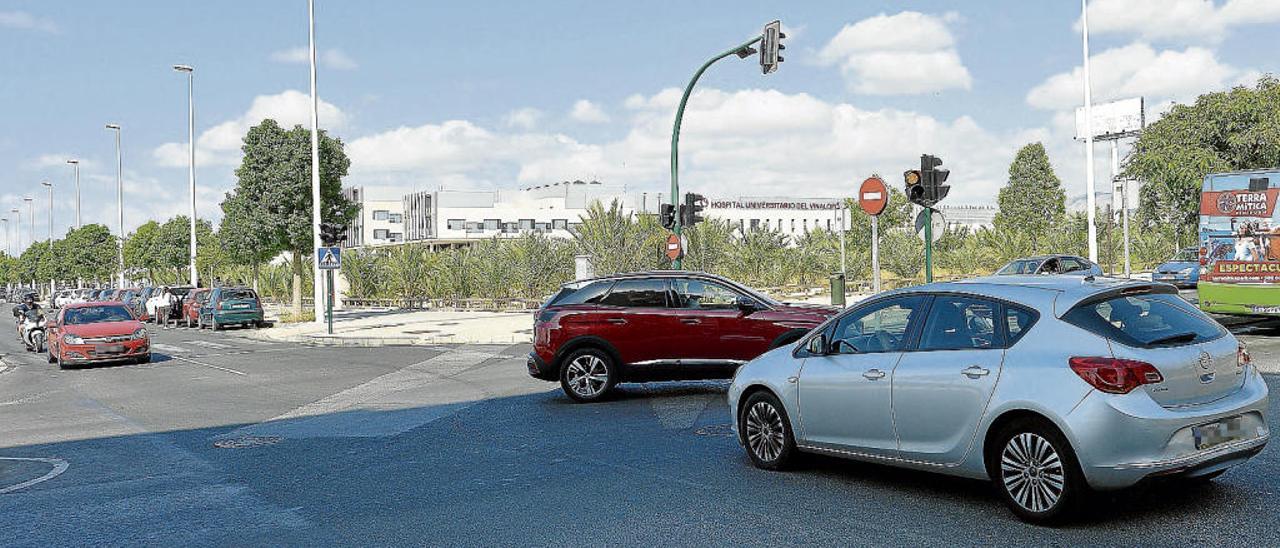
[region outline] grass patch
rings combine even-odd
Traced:
[[[294,323],[298,323],[315,322],[315,316],[314,311],[304,310],[300,315],[296,315],[289,311],[283,311],[280,316],[280,322],[285,324]]]

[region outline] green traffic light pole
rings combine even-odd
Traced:
[[[926,283],[932,283],[933,279],[932,264],[932,206],[924,208],[924,228],[925,254],[924,263],[925,267]]]
[[[750,47],[762,40],[763,36],[758,36],[740,45],[725,51],[705,62],[696,72],[685,88],[675,116],[672,134],[671,147],[671,194],[670,199],[675,214],[673,231],[678,238],[682,236],[682,224],[680,216],[680,199],[678,179],[678,144],[683,114],[688,100],[696,83],[707,69],[716,62],[730,55],[737,55],[743,59],[755,52]],[[678,270],[682,268],[682,259],[678,258],[673,261],[673,268]]]

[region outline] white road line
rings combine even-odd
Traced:
[[[178,356],[169,356],[170,358],[195,364],[219,370],[243,376],[247,376],[247,373],[228,368],[223,367],[198,361]]]
[[[215,342],[208,341],[192,340],[188,340],[183,343],[191,344],[208,348],[225,349],[234,348],[233,346]]]
[[[151,348],[158,350],[168,353],[184,353],[189,352],[188,349],[181,347],[158,343],[153,343]]]
[[[54,467],[51,471],[40,477],[7,487],[0,488],[0,494],[6,494],[26,488],[52,479],[63,473],[69,468],[69,464],[65,460],[54,458],[31,458],[9,457],[0,457],[0,460],[38,462],[44,462],[52,465]]]

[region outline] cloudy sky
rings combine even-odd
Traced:
[[[817,1],[800,3],[651,1],[437,2],[317,0],[321,125],[344,140],[353,165],[346,183],[391,191],[507,188],[585,178],[656,192],[667,186],[671,119],[683,85],[703,60],[759,32],[760,25],[778,17],[787,31],[785,62],[777,73],[762,77],[755,59],[728,58],[707,72],[691,102],[682,134],[682,187],[707,194],[806,197],[851,195],[857,182],[875,172],[894,183],[924,152],[940,155],[952,171],[950,203],[992,203],[1018,146],[1043,140],[1072,198],[1084,195],[1083,145],[1073,141],[1073,109],[1082,102],[1078,2]],[[0,211],[7,215],[29,195],[46,205],[42,179],[55,183],[55,232],[62,233],[73,220],[71,158],[82,159],[83,219],[115,226],[114,149],[108,121],[123,125],[126,227],[186,212],[186,80],[169,67],[179,62],[196,66],[199,215],[218,219],[221,195],[233,186],[241,135],[265,116],[290,124],[308,124],[306,1],[133,0],[129,2],[2,0],[0,6],[0,114]],[[1090,12],[1094,101],[1143,96],[1152,119],[1171,104],[1280,72],[1270,39],[1280,28],[1280,3],[1273,0],[1092,0]],[[1109,178],[1108,148],[1097,146],[1098,181]],[[45,205],[37,208],[37,236],[46,233]]]

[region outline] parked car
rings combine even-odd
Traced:
[[[1157,266],[1152,275],[1152,280],[1172,284],[1180,288],[1195,288],[1198,284],[1200,266],[1199,259],[1199,250],[1195,247],[1181,249],[1168,261]]]
[[[53,299],[54,308],[60,308],[72,302],[73,302],[75,290],[73,289],[63,289],[55,292]]]
[[[526,361],[529,375],[543,380],[560,382],[565,393],[578,402],[600,401],[619,382],[729,378],[738,366],[772,348],[788,345],[838,311],[834,307],[785,304],[725,278],[696,272],[669,271],[627,274],[581,281],[567,285],[537,311],[534,327],[534,349]]]
[[[48,361],[64,369],[83,364],[103,362],[121,362],[148,363],[151,359],[149,334],[143,325],[128,307],[121,303],[72,303],[61,309],[49,326],[48,349]]]
[[[881,294],[833,318],[792,347],[773,350],[742,367],[727,392],[737,436],[755,465],[769,470],[785,467],[801,450],[973,478],[990,479],[1012,512],[1030,522],[1051,522],[1067,517],[1089,490],[1121,489],[1152,477],[1213,478],[1257,455],[1268,441],[1268,388],[1242,344],[1217,322],[1180,298],[1169,285],[1124,280],[994,276],[958,282],[930,284]]]
[[[235,287],[218,287],[211,290],[208,297],[199,309],[199,324],[201,328],[208,327],[215,331],[230,325],[240,325],[244,327],[261,327],[264,319],[263,308],[257,294],[251,288]]]
[[[1105,276],[1104,272],[1100,266],[1087,259],[1072,255],[1042,255],[1012,260],[994,273],[997,275],[1065,274],[1076,276]]]
[[[189,291],[184,297],[182,303],[181,318],[185,323],[188,328],[199,325],[200,309],[208,299],[211,290],[207,288],[196,288]]]

